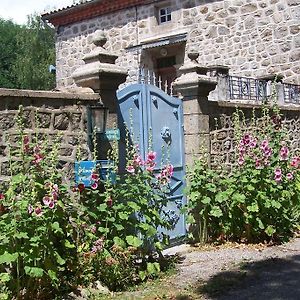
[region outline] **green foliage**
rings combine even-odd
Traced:
[[[169,190],[168,185],[173,170],[171,165],[166,165],[158,176],[154,176],[155,152],[149,152],[146,162],[143,162],[134,149],[129,151],[127,173],[122,175],[116,174],[114,181],[101,182],[96,169],[91,175],[93,184],[89,189],[80,183],[71,190],[63,184],[58,155],[61,137],[57,136],[55,141],[48,142],[39,135],[31,132],[31,137],[25,132],[23,108],[21,106],[17,120],[19,131],[17,148],[8,135],[6,139],[9,150],[9,163],[10,181],[0,183],[0,286],[1,290],[0,299],[24,298],[41,299],[51,299],[66,294],[77,286],[90,286],[99,279],[112,290],[121,290],[140,281],[157,276],[160,271],[160,265],[155,261],[155,257],[161,257],[161,250],[168,237],[159,235],[158,228],[170,228],[174,225],[162,213],[166,203]]]
[[[17,37],[19,30],[20,32],[20,27],[11,21],[6,21],[0,18],[0,34],[1,38],[0,49],[0,87],[12,88],[16,87],[15,84],[16,75],[13,71],[13,66],[15,61],[17,57]]]
[[[0,87],[24,89],[45,90],[49,90],[55,88],[55,76],[49,73],[48,69],[49,65],[55,62],[54,28],[52,28],[41,20],[40,16],[34,15],[28,16],[28,21],[26,26],[22,26],[0,19],[0,34],[2,42],[0,46]]]
[[[53,145],[49,151],[46,141],[37,142],[37,137],[30,140],[23,130],[23,123],[22,110],[21,108],[18,121],[19,127],[19,147],[16,149],[10,146],[10,164],[11,181],[2,183],[0,196],[1,200],[0,225],[0,262],[1,284],[5,286],[5,296],[28,297],[38,299],[49,296],[67,288],[72,279],[77,261],[76,249],[68,247],[75,242],[78,235],[76,228],[71,220],[78,215],[77,207],[69,200],[66,189],[62,183],[60,172],[56,168],[57,162],[58,144]],[[64,281],[66,274],[70,277],[69,282]],[[10,138],[6,141],[10,145]]]
[[[248,242],[255,242],[270,241],[274,242],[285,241],[292,235],[295,228],[299,222],[300,203],[299,192],[299,169],[300,159],[296,156],[292,156],[287,137],[282,126],[280,114],[276,108],[270,111],[266,107],[263,111],[263,116],[258,119],[253,118],[251,126],[244,128],[239,125],[246,122],[239,120],[240,112],[235,113],[235,137],[236,165],[230,170],[210,169],[205,160],[199,160],[195,162],[195,167],[189,173],[190,184],[188,189],[190,214],[188,218],[191,224],[193,238],[201,242],[221,240],[234,240]]]

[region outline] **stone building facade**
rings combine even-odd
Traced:
[[[229,74],[238,76],[257,77],[273,74],[282,74],[284,82],[300,84],[300,0],[258,0],[254,1],[244,0],[167,0],[160,1],[138,0],[117,0],[113,1],[101,0],[93,0],[46,14],[42,17],[57,27],[56,50],[57,86],[60,88],[75,85],[71,74],[84,63],[82,59],[84,55],[92,51],[95,46],[91,42],[93,33],[99,29],[104,30],[107,37],[106,49],[117,54],[118,58],[116,64],[127,69],[129,74],[128,81],[134,80],[138,68],[145,67],[163,74],[172,72],[178,77],[178,69],[188,60],[187,52],[199,52],[198,62],[202,66],[221,65],[229,67]]]

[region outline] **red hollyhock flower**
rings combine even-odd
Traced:
[[[84,188],[85,190],[85,185],[82,183],[80,183],[80,185],[79,183],[77,187],[80,193],[83,192]]]
[[[113,202],[112,198],[110,197],[111,198],[107,199],[107,206],[110,207],[112,206]]]

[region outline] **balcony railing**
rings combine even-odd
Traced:
[[[288,84],[284,83],[283,85],[284,95],[284,102],[287,103],[293,103],[300,104],[300,86],[298,85]]]
[[[259,79],[242,77],[232,76],[226,76],[227,95],[230,100],[245,100],[249,101],[265,102],[270,96],[274,94],[273,91],[276,91],[277,99],[278,103],[287,104],[300,104],[300,85],[289,84],[285,83],[278,83],[273,84],[272,80]]]
[[[235,99],[242,100],[247,100],[262,101],[266,99],[267,97],[267,82],[268,81],[251,78],[232,76],[228,76],[227,79],[228,82],[229,96],[231,100]]]

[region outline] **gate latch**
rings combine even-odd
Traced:
[[[164,126],[161,131],[161,136],[164,141],[169,144],[171,143],[171,135],[170,128],[166,126]]]

